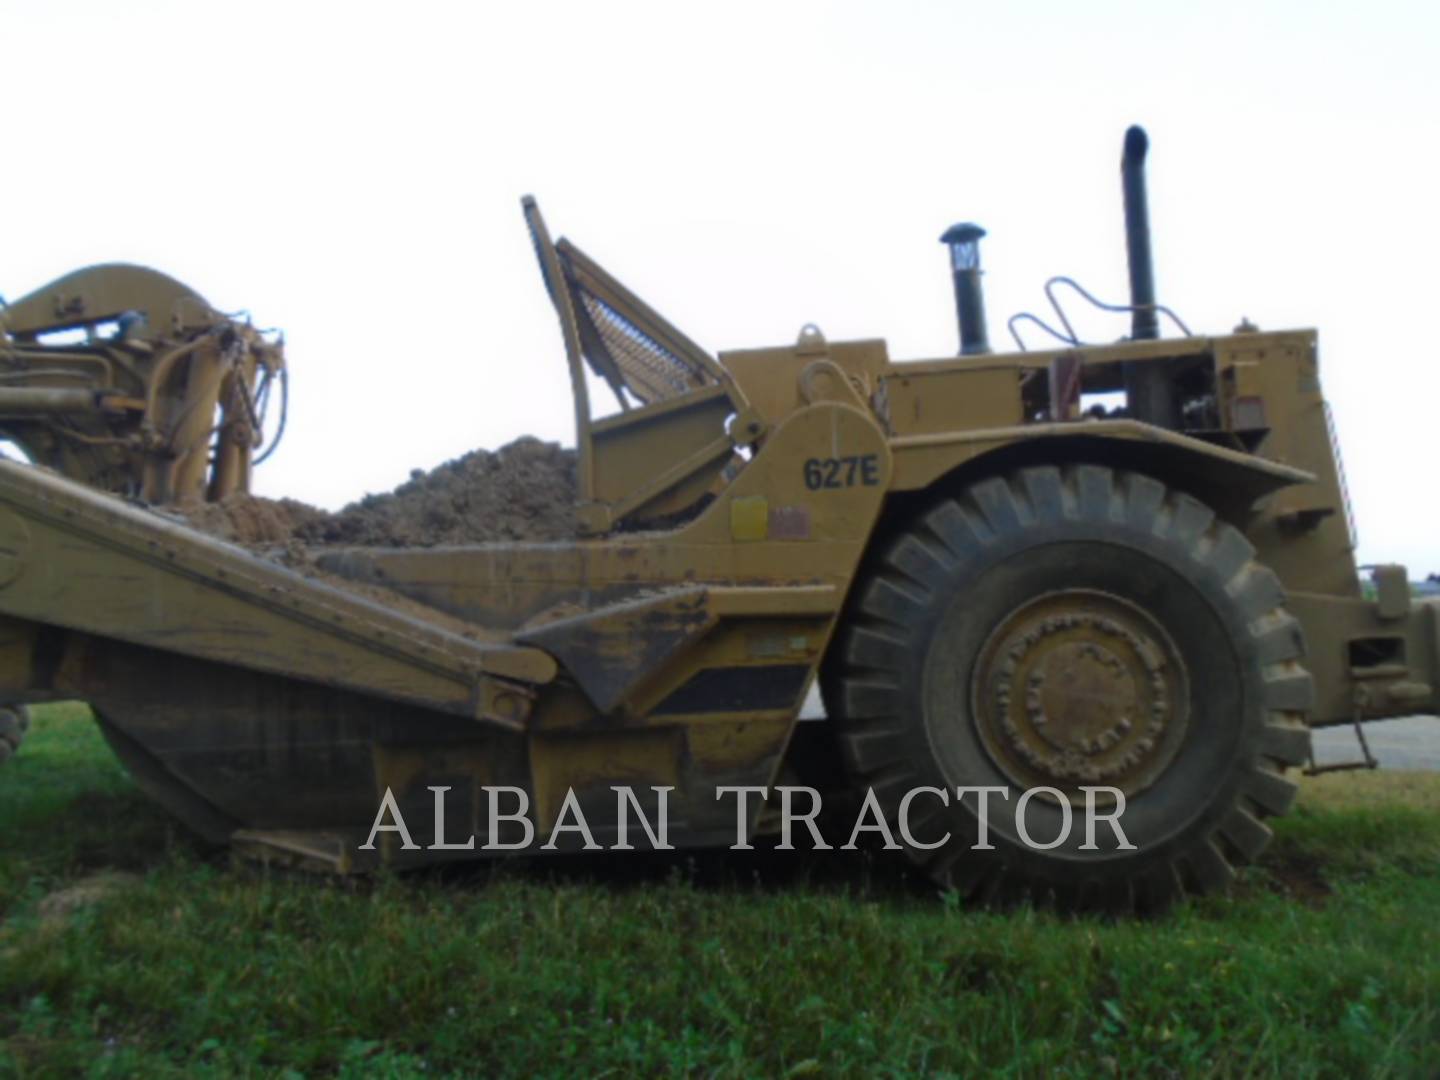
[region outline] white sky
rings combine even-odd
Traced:
[[[1436,315],[1440,172],[1440,7],[1432,3],[679,3],[0,3],[0,100],[6,105],[0,161],[0,292],[12,299],[82,264],[121,260],[150,264],[192,285],[216,305],[285,329],[292,368],[292,430],[258,478],[258,490],[333,507],[477,446],[495,447],[525,432],[573,442],[563,351],[519,214],[519,195],[535,192],[555,233],[568,235],[708,349],[787,343],[810,320],[832,338],[885,336],[897,360],[954,353],[953,301],[939,232],[956,220],[981,222],[991,334],[1000,343],[1010,312],[1041,308],[1044,278],[1069,272],[1103,297],[1124,299],[1125,282],[1118,158],[1124,126],[1140,121],[1151,134],[1150,195],[1160,297],[1200,332],[1225,332],[1245,315],[1267,330],[1316,325],[1360,531],[1362,560],[1406,560],[1416,575],[1440,570],[1440,498],[1434,476],[1440,392]],[[1119,318],[1083,324],[1098,339],[1126,332]]]

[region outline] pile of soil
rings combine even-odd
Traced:
[[[527,436],[494,451],[477,450],[428,471],[413,470],[410,479],[391,492],[369,495],[333,514],[293,499],[272,500],[250,495],[233,496],[218,503],[187,507],[184,511],[191,524],[222,539],[250,545],[316,545],[421,547],[515,540],[558,540],[573,537],[576,452]]]
[[[294,499],[273,500],[246,494],[236,494],[214,503],[188,503],[172,508],[182,514],[191,526],[223,540],[251,546],[268,546],[292,542],[296,529],[318,519],[325,519],[335,515]]]

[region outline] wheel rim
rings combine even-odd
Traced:
[[[1083,786],[1113,786],[1131,798],[1154,783],[1177,754],[1189,723],[1188,674],[1178,651],[1161,626],[1139,607],[1110,593],[1078,589],[1049,593],[1023,603],[1001,621],[980,652],[971,680],[972,712],[981,742],[997,768],[1019,787],[1054,787],[1077,805],[1084,802]]]

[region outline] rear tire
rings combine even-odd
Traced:
[[[0,708],[0,765],[16,753],[31,723],[30,708],[26,704]]]
[[[933,792],[912,797],[906,850],[938,882],[971,898],[1111,910],[1162,909],[1183,894],[1220,890],[1233,879],[1235,865],[1255,858],[1272,837],[1264,819],[1287,811],[1297,789],[1283,771],[1307,760],[1310,734],[1304,718],[1313,694],[1299,623],[1285,612],[1279,579],[1253,560],[1254,548],[1206,506],[1145,476],[1093,466],[1035,468],[982,482],[934,506],[892,543],[857,589],[824,673],[826,697],[851,780],[874,790],[900,841],[900,805],[907,792],[923,786],[949,791],[948,806]],[[1097,822],[1097,850],[1085,850],[1085,787],[1118,787],[1127,797],[1120,825],[1136,850],[1118,850],[1108,824]],[[989,798],[989,850],[973,850],[979,838],[975,795],[954,798],[960,786],[1005,788]],[[1051,788],[1028,799],[1023,826],[1016,822],[1017,801],[1024,788]],[[1067,802],[1073,827],[1051,850],[1037,850],[1020,836],[1045,845],[1063,833]]]

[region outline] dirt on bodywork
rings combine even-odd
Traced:
[[[368,495],[334,513],[291,499],[274,500],[250,495],[234,495],[219,502],[183,508],[191,524],[219,538],[248,545],[425,547],[513,540],[558,540],[574,536],[575,451],[527,435],[495,451],[476,450],[426,471],[416,469],[407,481],[388,493]]]

